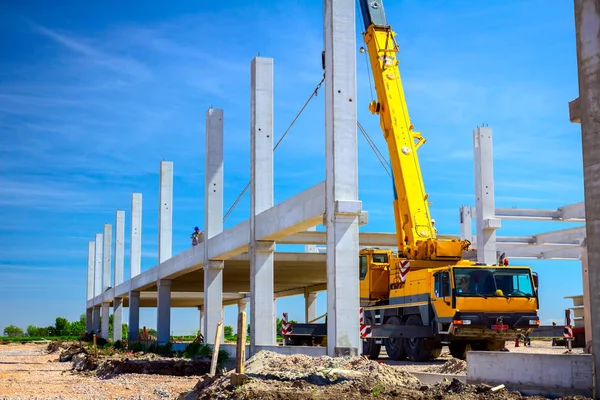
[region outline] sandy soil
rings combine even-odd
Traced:
[[[44,350],[46,346],[37,344],[10,344],[0,346],[0,399],[27,399],[31,398],[58,399],[148,399],[174,398],[178,394],[194,387],[198,380],[198,376],[184,377],[132,374],[126,374],[103,380],[93,376],[88,376],[81,374],[74,374],[70,371],[72,362],[58,362],[59,353],[46,354]]]

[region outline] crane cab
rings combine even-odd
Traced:
[[[370,305],[389,299],[389,286],[390,264],[394,254],[393,251],[389,250],[374,248],[366,248],[359,252],[360,297],[361,305],[365,306]]]

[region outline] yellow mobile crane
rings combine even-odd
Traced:
[[[364,309],[364,323],[361,327],[363,342],[363,352],[372,358],[378,357],[382,341],[390,358],[397,360],[409,358],[415,361],[425,361],[439,356],[443,345],[448,345],[453,357],[464,359],[468,350],[501,350],[507,340],[512,340],[521,333],[528,334],[539,325],[538,311],[537,275],[527,266],[483,265],[462,259],[470,244],[467,240],[439,240],[434,229],[416,150],[426,141],[422,135],[415,131],[409,116],[396,56],[399,51],[394,32],[388,23],[381,0],[359,0],[365,28],[363,35],[374,77],[377,99],[369,104],[369,111],[380,116],[380,123],[388,148],[393,175],[394,197],[393,206],[395,218],[398,251],[371,249],[363,249],[360,253],[360,291],[361,305]]]

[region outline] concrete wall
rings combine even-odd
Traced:
[[[501,352],[486,352],[472,351],[467,353],[467,383],[486,383],[492,385],[505,384],[508,389],[517,390],[526,395],[541,395],[550,397],[572,395],[579,395],[591,397],[593,393],[593,356],[585,354],[525,354]]]

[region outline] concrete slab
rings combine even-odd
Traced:
[[[493,385],[505,384],[508,389],[517,390],[526,395],[540,395],[550,397],[557,397],[571,395],[578,395],[591,397],[593,393],[593,356],[585,354],[534,354],[469,351],[467,355],[467,383],[485,383]]]

